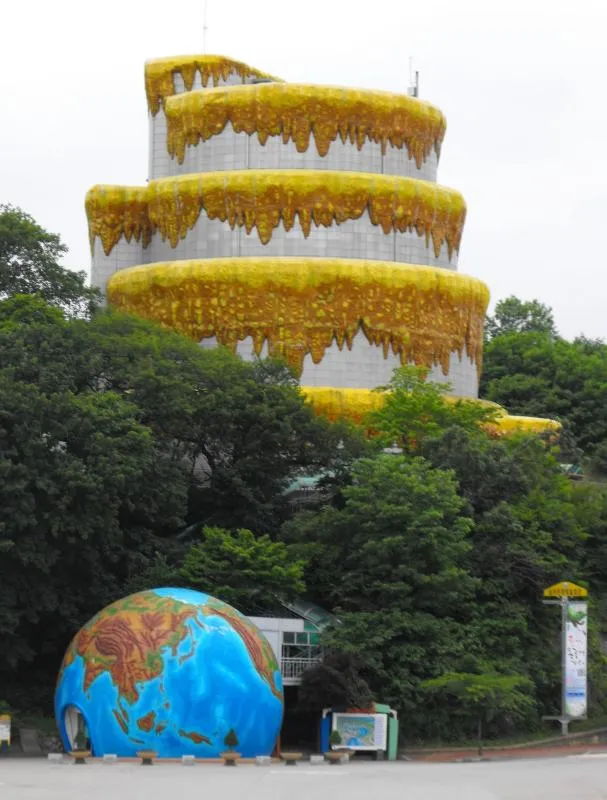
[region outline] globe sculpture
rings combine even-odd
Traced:
[[[75,711],[83,717],[94,755],[113,754],[130,757],[142,750],[156,751],[160,757],[180,757],[187,754],[202,758],[215,757],[226,748],[223,740],[231,728],[239,738],[238,752],[247,757],[271,754],[282,723],[283,697],[280,669],[269,643],[257,628],[236,609],[206,594],[187,589],[161,588],[130,595],[106,607],[79,631],[68,648],[59,675],[55,700],[55,713],[65,749],[75,750],[74,731],[69,728]]]
[[[481,281],[456,271],[467,209],[462,194],[435,181],[447,121],[439,109],[415,96],[365,89],[288,83],[224,56],[196,55],[151,60],[144,69],[151,135],[147,186],[94,186],[87,195],[86,205],[92,254],[92,279],[114,306],[180,331],[207,347],[226,345],[246,359],[281,355],[299,377],[303,390],[318,413],[357,419],[383,398],[371,390],[388,383],[395,367],[408,363],[428,368],[428,380],[450,384],[454,397],[477,398],[483,346],[483,325],[490,292]],[[497,408],[499,430],[541,430],[559,427],[551,421],[514,417]]]

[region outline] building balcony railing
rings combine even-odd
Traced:
[[[283,658],[281,661],[281,673],[284,681],[299,682],[304,672],[320,663],[322,659],[321,655],[318,656],[293,658]]]

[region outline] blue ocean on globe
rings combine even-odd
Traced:
[[[235,749],[245,757],[271,754],[282,723],[283,697],[279,666],[268,642],[248,619],[225,603],[195,590],[164,588],[134,594],[105,608],[77,634],[67,651],[56,688],[55,709],[58,725],[66,750],[76,749],[74,722],[77,711],[84,719],[93,755],[114,754],[133,757],[140,750],[155,750],[160,757],[180,757],[186,754],[202,758],[216,757],[227,749],[223,739],[232,728],[240,741]]]

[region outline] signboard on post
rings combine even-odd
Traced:
[[[588,598],[588,590],[571,582],[565,581],[553,585],[544,590],[544,597],[553,599],[545,599],[543,604],[560,606],[561,612],[561,652],[562,672],[561,713],[560,717],[544,717],[544,719],[555,719],[560,721],[563,735],[567,735],[569,722],[574,719],[585,719],[587,711],[587,638],[588,604],[586,600],[572,599],[570,598]]]
[[[342,746],[354,750],[369,751],[387,750],[387,714],[339,713],[333,713],[332,718],[332,728],[341,734]]]
[[[5,742],[10,746],[11,736],[11,719],[10,715],[0,715],[0,746]]]
[[[565,714],[572,718],[586,717],[587,708],[587,601],[571,601],[566,603],[565,632]]]

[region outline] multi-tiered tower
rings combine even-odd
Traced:
[[[285,83],[237,61],[217,56],[194,56],[150,61],[145,70],[150,127],[149,182],[143,187],[96,186],[88,193],[86,203],[93,257],[93,282],[102,288],[114,305],[182,331],[206,346],[229,345],[244,357],[281,354],[296,369],[311,398],[321,405],[363,403],[369,389],[388,382],[394,367],[407,362],[428,366],[431,379],[450,383],[454,395],[476,397],[482,353],[483,321],[490,293],[481,281],[455,272],[466,211],[461,194],[436,183],[437,166],[446,125],[441,111],[415,97],[376,91]]]

